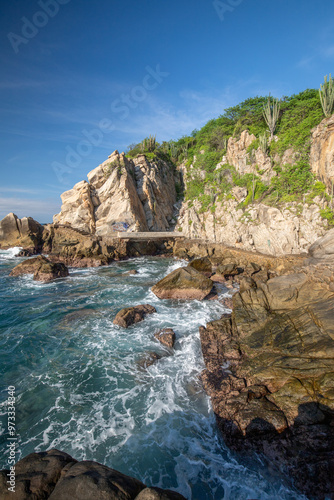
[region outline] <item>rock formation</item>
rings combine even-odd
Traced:
[[[77,229],[93,233],[100,236],[111,236],[113,224],[121,222],[127,224],[130,231],[164,231],[169,230],[176,200],[174,170],[172,166],[160,159],[151,162],[142,154],[133,160],[126,158],[124,153],[120,154],[116,150],[108,159],[88,174],[88,182],[84,181],[79,182],[70,190],[61,195],[62,203],[61,212],[54,216],[54,222],[62,225],[66,224]]]
[[[32,453],[19,461],[15,466],[15,493],[8,490],[9,470],[0,471],[0,496],[2,500],[9,500],[15,498],[15,500],[47,500],[90,500],[94,499],[127,500],[185,500],[183,496],[172,490],[164,490],[160,488],[148,487],[140,481],[94,461],[83,461],[79,462],[66,453],[58,450],[53,449],[46,452]]]
[[[180,268],[173,271],[153,286],[151,290],[159,299],[179,299],[198,300],[202,300],[211,292],[213,285],[212,281],[204,276],[193,268],[189,267],[185,268]]]
[[[64,277],[68,276],[68,270],[66,266],[62,263],[53,263],[48,259],[43,256],[39,256],[26,260],[19,264],[11,271],[10,276],[19,276],[27,274],[33,274],[33,279],[37,281],[48,282],[53,280],[57,278]]]
[[[43,226],[30,217],[26,217],[19,219],[14,213],[10,213],[0,221],[0,248],[6,249],[12,247],[20,246],[27,248],[33,253],[41,249],[42,243]]]
[[[154,337],[162,344],[170,349],[174,348],[175,338],[175,332],[170,328],[163,328],[154,334]]]
[[[130,326],[143,320],[148,314],[152,314],[156,312],[156,309],[152,306],[148,304],[143,304],[145,305],[140,305],[121,309],[116,315],[113,321],[114,324],[120,326],[124,328],[128,328]]]
[[[233,296],[233,314],[200,328],[201,343],[206,368],[202,374],[203,384],[211,399],[218,423],[227,444],[237,450],[256,451],[264,454],[277,469],[292,477],[297,487],[313,498],[324,499],[326,495],[331,498],[334,493],[334,373],[333,369],[334,353],[334,275],[332,265],[324,263],[324,253],[333,251],[334,235],[333,231],[331,237],[313,248],[312,266],[290,269],[290,274],[268,279],[264,275],[260,280],[256,278],[257,273],[241,282],[240,292]]]
[[[334,114],[330,117],[325,119],[312,131],[312,135],[310,157],[310,166],[315,174],[323,183],[327,185],[329,192],[331,192],[334,181]]]

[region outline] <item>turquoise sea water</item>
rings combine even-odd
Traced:
[[[16,404],[16,421],[19,438],[17,459],[35,451],[57,448],[67,452],[77,459],[95,460],[141,480],[147,484],[177,490],[190,500],[273,500],[300,500],[304,497],[287,488],[280,479],[274,478],[258,460],[242,460],[226,448],[217,430],[210,402],[197,379],[204,366],[201,354],[198,328],[221,315],[226,310],[218,301],[161,301],[150,291],[150,287],[169,272],[186,263],[170,259],[142,258],[112,264],[107,267],[90,269],[70,269],[71,276],[45,285],[33,281],[31,276],[9,278],[9,271],[23,259],[14,258],[17,250],[0,251],[0,372],[1,387],[0,468],[6,467],[8,458],[6,400],[8,386],[15,386],[18,398]],[[112,324],[116,313],[122,307],[148,302],[156,307],[157,313],[126,330]],[[155,330],[163,327],[173,327],[177,338],[173,355],[167,356],[168,352],[154,338]],[[146,370],[138,364],[146,353],[153,351],[164,356]],[[130,269],[137,269],[138,275],[121,276]]]

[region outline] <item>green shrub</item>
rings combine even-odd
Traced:
[[[334,226],[334,214],[333,210],[329,207],[326,208],[321,210],[320,209],[320,214],[323,219],[327,220],[329,226]]]

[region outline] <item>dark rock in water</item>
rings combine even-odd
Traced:
[[[189,263],[187,267],[190,267],[200,272],[206,276],[206,277],[210,277],[212,274],[212,264],[209,258],[208,257],[204,257],[202,258],[198,258],[193,260]]]
[[[117,314],[113,322],[116,325],[118,325],[124,328],[127,328],[133,324],[141,321],[149,314],[155,313],[156,309],[152,306],[148,304],[140,305],[122,309]]]
[[[150,487],[151,488],[146,488],[139,493],[135,500],[184,500],[184,497],[178,493],[174,491],[170,490],[164,490],[160,488]]]
[[[130,270],[126,272],[122,273],[122,276],[135,275],[136,275],[138,274],[138,270],[137,272],[134,268],[133,270]]]
[[[38,281],[47,282],[60,277],[65,277],[69,275],[68,270],[66,266],[62,263],[54,263],[50,261],[50,260],[43,256],[38,256],[38,257],[27,260],[19,264],[11,271],[10,276],[19,276],[25,274],[33,274],[34,278],[33,279]]]
[[[230,297],[226,297],[222,298],[220,302],[227,308],[229,309],[233,309],[233,299]]]
[[[139,367],[143,368],[147,368],[155,363],[163,357],[166,357],[154,352],[147,352],[137,363]]]
[[[154,336],[157,340],[170,349],[173,348],[175,341],[175,332],[170,328],[164,328],[155,333]]]
[[[211,291],[213,284],[211,280],[203,276],[201,273],[190,267],[185,268],[180,268],[173,271],[155,285],[151,289],[154,294],[161,299],[192,299],[203,300]]]
[[[85,461],[79,462],[66,453],[53,449],[46,452],[33,453],[20,460],[15,466],[15,493],[8,490],[8,478],[9,470],[0,470],[0,496],[1,500],[90,500],[185,500],[183,496],[173,491],[156,488],[149,488],[140,481],[94,461]]]
[[[30,249],[24,248],[26,249],[22,249],[16,256],[17,257],[30,257],[37,254],[37,251],[34,249]]]
[[[312,498],[332,498],[334,493],[334,296],[327,284],[319,280],[311,281],[304,272],[271,279],[265,283],[258,282],[256,287],[245,287],[233,297],[233,313],[231,317],[212,322],[200,330],[202,349],[206,368],[202,374],[203,385],[210,396],[220,429],[227,444],[235,450],[254,451],[262,453],[280,470],[293,479],[296,486]]]

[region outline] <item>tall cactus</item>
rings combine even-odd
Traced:
[[[266,154],[268,149],[268,141],[266,132],[263,133],[263,134],[259,136],[259,144],[261,149],[264,154]]]
[[[267,105],[263,105],[263,115],[266,122],[268,126],[270,133],[271,139],[273,139],[275,130],[279,115],[280,107],[280,100],[276,99],[273,98],[273,102],[271,103],[270,93],[268,98]]]
[[[141,151],[144,152],[144,151],[153,152],[156,148],[156,136],[152,136],[150,135],[149,137],[144,139],[141,144]]]
[[[328,82],[327,80],[327,74],[324,78],[324,84],[320,85],[319,94],[322,107],[325,117],[329,117],[332,113],[333,112],[334,100],[334,81],[330,73],[329,78]]]

